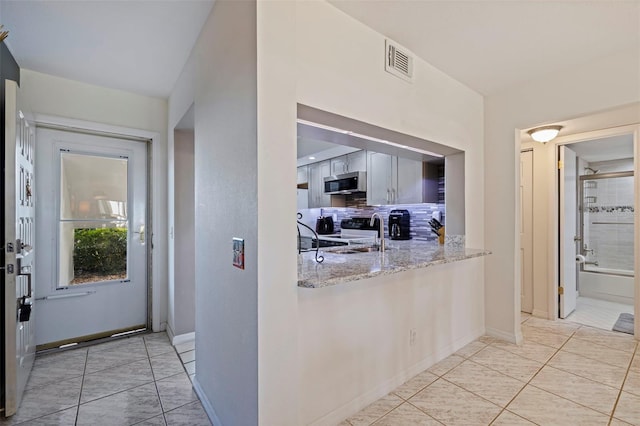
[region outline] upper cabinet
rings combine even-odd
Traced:
[[[324,178],[330,176],[331,176],[331,160],[327,160],[321,162],[309,164],[308,167],[308,178],[309,176],[308,184],[309,208],[314,208],[327,207],[331,206],[331,196],[324,193]]]
[[[308,182],[308,167],[309,166],[305,165],[297,168],[297,184],[303,184]]]
[[[337,175],[359,171],[367,171],[366,156],[366,151],[361,150],[349,154],[336,157],[331,159],[331,175]]]
[[[395,169],[393,164],[396,157],[386,154],[368,151],[367,154],[367,205],[380,205],[392,203],[392,198],[391,189],[395,187],[396,181],[393,177]]]
[[[348,168],[348,164],[347,155],[337,157],[330,159],[331,169],[331,175],[337,175],[347,173]]]
[[[375,152],[367,152],[367,205],[404,204],[423,203],[423,187],[422,162]]]
[[[402,204],[423,203],[423,165],[421,161],[416,161],[400,157],[396,157],[397,161],[397,184],[393,202],[396,204]]]

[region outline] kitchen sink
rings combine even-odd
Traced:
[[[379,247],[354,247],[351,246],[343,248],[333,251],[331,251],[331,253],[342,254],[353,254],[358,253],[373,252],[377,252],[379,251]]]

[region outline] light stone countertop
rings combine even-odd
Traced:
[[[369,252],[345,254],[334,253],[348,248],[348,246],[321,248],[319,253],[324,256],[324,261],[320,263],[315,262],[315,251],[301,253],[298,257],[298,287],[307,288],[319,288],[337,285],[382,275],[392,274],[411,269],[425,268],[430,266],[454,262],[487,255],[492,253],[487,250],[466,248],[455,244],[440,245],[435,242],[430,242],[414,240],[400,241],[386,239],[386,251],[382,254],[378,252]]]

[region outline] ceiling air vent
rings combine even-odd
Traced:
[[[385,63],[385,70],[390,73],[407,81],[412,82],[413,80],[413,55],[406,49],[389,40],[385,40],[385,52],[386,56]]]

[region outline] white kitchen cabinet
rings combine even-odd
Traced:
[[[346,155],[347,159],[347,172],[354,172],[358,171],[367,172],[367,162],[366,151],[361,150]]]
[[[341,174],[348,173],[348,162],[347,155],[337,157],[330,159],[331,167],[331,175],[337,175]]]
[[[331,207],[331,200],[330,195],[324,193],[324,177],[331,176],[331,162],[328,160],[323,162],[313,163],[308,166],[308,175],[309,203],[308,207],[310,208]]]
[[[422,162],[408,159],[400,157],[396,157],[397,161],[397,185],[393,202],[395,204],[411,204],[423,202],[423,169]]]
[[[393,178],[395,170],[394,164],[396,157],[386,154],[368,151],[367,154],[367,205],[383,205],[392,203],[392,196],[391,189],[395,187],[397,181]]]
[[[297,184],[303,184],[308,182],[308,167],[306,164],[305,166],[301,166],[297,168]]]
[[[366,151],[362,150],[337,157],[331,159],[331,169],[332,175],[336,175],[360,171],[366,172],[367,167]]]
[[[422,162],[375,152],[367,152],[367,205],[401,204],[422,203]]]

